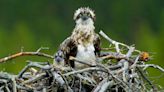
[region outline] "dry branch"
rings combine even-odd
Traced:
[[[0,63],[13,59],[21,56],[39,56],[48,58],[53,59],[54,57],[54,56],[44,53],[40,52],[40,49],[39,49],[35,52],[21,52],[11,55],[7,57],[5,57],[0,59]]]
[[[20,71],[18,75],[12,75],[7,73],[1,72],[0,73],[0,92],[112,92],[110,91],[119,92],[149,92],[151,91],[156,92],[161,90],[150,80],[148,75],[146,74],[147,68],[155,68],[159,70],[163,73],[164,73],[164,69],[161,67],[157,65],[153,64],[146,64],[144,61],[150,60],[147,53],[142,54],[142,52],[138,50],[135,49],[135,47],[124,44],[111,39],[104,32],[100,31],[100,34],[111,43],[113,44],[115,49],[116,49],[116,52],[111,52],[112,47],[106,48],[101,50],[105,50],[105,52],[102,51],[100,57],[98,57],[97,62],[95,65],[90,64],[80,60],[74,57],[70,57],[71,60],[75,60],[75,62],[78,62],[87,66],[88,67],[86,67],[82,69],[72,69],[71,67],[67,66],[63,66],[56,64],[50,64],[46,62],[37,62],[29,61],[27,65]],[[40,52],[40,51],[45,48],[40,48],[35,52],[24,52],[22,51],[4,58],[0,59],[0,63],[22,56],[28,55],[31,56],[39,56],[53,59],[55,58],[51,55]],[[119,47],[125,47],[127,50],[125,54],[123,54],[123,50]],[[132,53],[137,51],[137,54]]]

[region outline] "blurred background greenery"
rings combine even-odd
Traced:
[[[164,0],[64,0],[66,1],[60,0],[0,0],[0,56],[1,58],[12,54],[18,52],[23,48],[25,52],[26,51],[35,51],[41,47],[49,47],[49,50],[42,50],[45,52],[52,55],[55,53],[59,45],[64,39],[70,35],[73,29],[75,24],[73,20],[73,14],[76,9],[80,7],[87,6],[91,7],[95,11],[97,19],[95,24],[97,33],[101,29],[108,34],[111,38],[129,45],[135,44],[136,48],[145,51],[151,52],[154,59],[150,63],[157,64],[164,67],[163,55],[164,49],[163,44],[164,46]],[[10,61],[5,63],[0,63],[0,70],[16,74],[26,65],[26,60],[39,61],[48,61],[52,63],[52,61],[45,58],[27,56],[25,57],[21,57]],[[160,71],[154,69],[149,70],[150,74],[155,83],[161,82],[159,83],[164,87],[164,77],[158,78],[153,76],[159,76],[161,75]],[[104,41],[104,47],[107,42],[108,41]]]

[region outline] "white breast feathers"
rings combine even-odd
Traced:
[[[88,63],[93,65],[96,63],[96,59],[95,52],[94,54],[95,49],[93,44],[88,44],[85,46],[79,44],[77,47],[77,53],[76,57],[77,59]],[[75,62],[75,66],[79,68],[79,67],[83,68],[84,66],[84,64],[81,64],[77,62]]]

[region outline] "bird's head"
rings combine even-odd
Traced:
[[[77,25],[81,24],[82,25],[94,24],[95,19],[95,15],[93,10],[92,10],[88,7],[83,7],[78,9],[77,9],[74,14],[74,19]]]

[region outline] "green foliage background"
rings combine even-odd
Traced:
[[[0,0],[0,56],[1,58],[20,51],[22,47],[26,51],[35,51],[42,46],[51,48],[43,51],[52,55],[55,53],[59,45],[64,39],[70,35],[72,30],[74,27],[73,14],[76,9],[83,6],[88,6],[95,10],[96,15],[97,19],[95,24],[97,33],[101,29],[107,33],[110,37],[118,41],[125,43],[129,45],[135,44],[136,48],[144,51],[148,51],[152,54],[154,59],[150,63],[158,64],[163,67],[164,67],[163,57],[164,47],[163,48],[164,42],[164,0],[64,0],[5,0]],[[41,61],[48,61],[52,63],[54,61],[42,58],[27,56],[29,57],[21,57],[10,61],[6,63],[0,63],[0,70],[16,74],[26,65],[26,60]],[[148,72],[150,72],[150,76],[158,76],[161,74],[158,70],[152,69]],[[164,86],[164,77],[160,78],[155,78],[151,78],[156,81],[153,82],[158,83],[159,81],[161,85]],[[107,46],[107,41],[104,41],[102,45]]]

